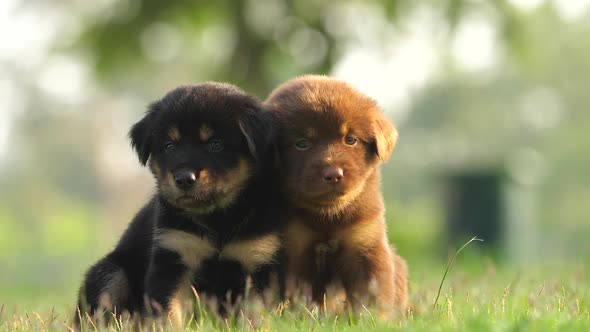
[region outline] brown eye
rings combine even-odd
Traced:
[[[302,138],[295,142],[295,147],[299,150],[308,150],[311,146],[311,144],[308,139]]]
[[[170,153],[175,151],[176,147],[176,145],[172,142],[168,142],[164,147],[164,152],[166,153]]]
[[[353,146],[354,145],[359,141],[354,137],[350,135],[345,137],[345,144]]]
[[[208,142],[206,147],[208,152],[220,152],[222,151],[224,147],[223,145],[223,141],[219,139],[213,139]]]

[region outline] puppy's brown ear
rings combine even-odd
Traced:
[[[152,147],[152,140],[151,136],[159,103],[155,103],[150,105],[149,109],[141,120],[137,123],[133,125],[129,133],[129,138],[130,138],[132,147],[136,152],[139,158],[141,164],[145,166],[151,153]]]
[[[388,120],[383,114],[379,114],[375,120],[373,124],[374,144],[375,151],[379,159],[383,161],[387,161],[390,157],[395,147],[398,137],[398,132],[391,121]]]
[[[259,160],[261,160],[268,155],[274,137],[272,122],[272,116],[269,112],[265,112],[258,108],[252,108],[240,115],[238,122],[241,132],[246,138],[249,150],[253,157]]]

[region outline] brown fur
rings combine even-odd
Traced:
[[[397,132],[392,123],[388,121],[374,101],[346,83],[335,79],[321,76],[305,76],[290,81],[278,87],[265,102],[266,108],[273,113],[281,129],[279,133],[279,176],[287,203],[288,223],[284,230],[287,252],[287,278],[288,294],[292,294],[298,284],[311,286],[313,299],[322,309],[327,287],[341,284],[346,294],[347,302],[355,309],[376,299],[383,317],[395,313],[404,313],[407,307],[408,295],[407,267],[403,259],[394,252],[388,243],[380,181],[379,164],[389,159],[397,140]],[[340,167],[343,173],[342,179],[336,183],[327,180],[324,171]],[[311,146],[305,150],[295,145],[302,139],[306,139]],[[347,144],[347,135],[355,138],[357,143]]]

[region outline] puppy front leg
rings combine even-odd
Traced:
[[[369,289],[369,285],[370,279],[368,273],[368,266],[356,254],[354,259],[349,259],[348,263],[345,269],[342,270],[342,284],[346,294],[347,307],[356,312],[360,309],[361,305],[367,301],[364,301],[367,296]],[[351,255],[346,255],[350,257]]]
[[[395,272],[393,256],[385,238],[362,252],[352,250],[346,253],[342,257],[343,270],[342,279],[344,288],[346,292],[347,301],[354,311],[358,311],[361,305],[365,305],[369,303],[370,298],[376,298],[380,313],[381,318],[387,318],[393,313],[396,306],[395,301]]]
[[[396,272],[396,268],[394,264],[395,257],[385,237],[369,254],[370,269],[372,278],[375,282],[375,287],[370,287],[371,295],[376,297],[380,312],[381,318],[388,318],[401,309],[398,296],[396,298]]]
[[[325,299],[326,301],[326,287],[327,283],[321,275],[319,278],[313,280],[312,285],[312,298],[313,302],[319,306],[320,312],[324,312],[325,310],[326,304]]]
[[[176,328],[181,328],[183,323],[183,305],[190,293],[190,270],[183,262],[180,255],[173,251],[163,248],[158,247],[153,251],[149,270],[146,277],[146,290],[148,298],[148,309],[151,309],[153,314],[157,316],[163,313],[166,313]]]
[[[406,261],[400,256],[393,252],[393,257],[395,272],[395,303],[397,306],[397,310],[398,310],[405,315],[409,308],[408,300],[409,298],[409,273]]]

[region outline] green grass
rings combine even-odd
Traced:
[[[351,316],[324,315],[299,303],[285,303],[267,309],[255,301],[246,303],[244,310],[236,319],[228,320],[219,319],[206,310],[198,308],[199,315],[188,323],[187,330],[212,330],[309,331],[364,330],[452,331],[456,330],[477,331],[590,331],[590,273],[587,266],[562,265],[553,267],[499,266],[480,256],[472,257],[467,255],[459,257],[445,279],[437,305],[433,306],[447,264],[435,263],[410,264],[412,274],[411,293],[412,309],[405,319],[393,319],[389,321],[379,321],[370,309]],[[24,294],[22,300],[27,306],[19,306],[17,302],[5,303],[0,310],[0,331],[61,331],[70,329],[74,295],[73,290],[60,296],[55,293],[47,293],[47,298],[37,293],[33,304]],[[133,327],[129,320],[98,328],[112,331],[129,330]],[[142,326],[144,330],[172,330],[166,323],[154,323]],[[87,326],[87,330],[94,331],[93,326]]]

